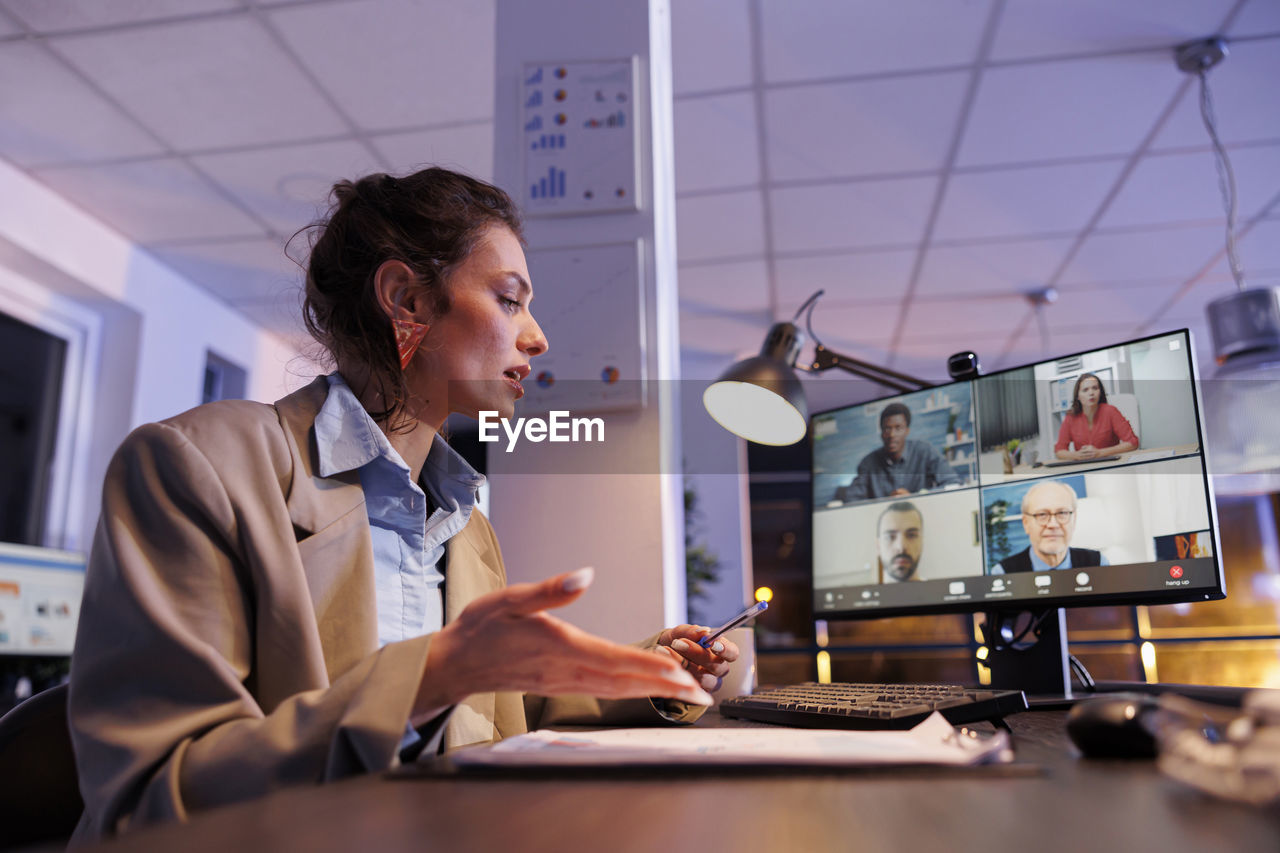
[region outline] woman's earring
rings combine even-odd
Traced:
[[[402,370],[406,369],[429,329],[428,325],[410,321],[394,319],[392,323]]]

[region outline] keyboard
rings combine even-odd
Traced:
[[[994,719],[1028,709],[1027,701],[1022,691],[984,689],[954,685],[819,683],[812,682],[769,689],[721,701],[719,708],[722,716],[806,728],[873,729],[906,729],[914,726],[936,710],[954,725]]]

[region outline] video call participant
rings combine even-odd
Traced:
[[[880,515],[877,525],[877,539],[882,583],[921,580],[916,574],[922,551],[923,535],[923,518],[917,507],[909,502],[901,501],[890,504]]]
[[[882,446],[868,454],[859,463],[857,473],[850,485],[836,489],[836,499],[845,501],[904,496],[921,491],[959,483],[959,479],[943,455],[927,442],[909,439],[911,412],[906,405],[896,402],[888,405],[882,410],[879,418]]]
[[[1106,393],[1098,377],[1091,373],[1084,373],[1078,378],[1073,391],[1073,403],[1063,421],[1055,448],[1056,458],[1063,460],[1085,460],[1124,453],[1139,448],[1139,439],[1126,418],[1116,407],[1106,402]]]
[[[1024,572],[1055,570],[1109,565],[1107,559],[1097,550],[1070,547],[1070,541],[1075,532],[1077,497],[1070,485],[1057,481],[1045,481],[1032,486],[1024,495],[1021,507],[1021,520],[1031,544],[1028,548],[1007,557],[990,570],[993,575]]]

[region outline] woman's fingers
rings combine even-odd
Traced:
[[[540,582],[532,583],[514,584],[476,601],[485,603],[481,607],[516,616],[528,615],[540,611],[564,606],[576,600],[590,585],[594,577],[594,568],[585,567],[575,571],[558,575]]]

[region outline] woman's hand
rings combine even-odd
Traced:
[[[724,676],[731,670],[729,665],[739,657],[739,648],[724,636],[719,637],[709,648],[703,648],[698,641],[712,632],[707,627],[684,624],[663,631],[658,637],[658,650],[668,653],[696,678],[701,686],[710,693],[718,690]]]
[[[432,638],[414,710],[415,715],[449,706],[475,693],[502,691],[534,692],[543,695],[582,693],[604,698],[665,697],[700,705],[711,705],[711,699],[676,660],[598,638],[546,613],[546,609],[564,606],[579,598],[594,577],[592,569],[582,569],[537,583],[517,584],[476,599]]]

